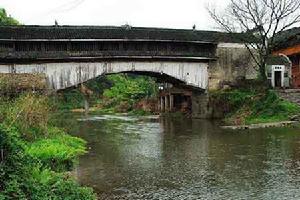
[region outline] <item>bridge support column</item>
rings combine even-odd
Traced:
[[[84,106],[85,115],[88,115],[89,111],[89,100],[90,96],[92,93],[91,89],[90,91],[86,86],[83,85],[85,84],[80,84],[80,85],[79,89],[83,96],[84,100],[83,105],[84,103],[83,108]]]
[[[169,99],[169,95],[166,95],[165,98],[165,112],[169,112],[170,110],[169,111],[170,108],[170,104],[169,106],[170,100]]]
[[[206,119],[213,118],[214,116],[214,111],[213,107],[210,102],[209,95],[209,94],[204,92],[200,93],[195,91],[193,92],[192,101],[192,114],[193,118],[202,118]]]
[[[160,99],[160,112],[164,112],[165,106],[165,101],[163,96],[161,96]]]
[[[173,111],[174,103],[174,95],[170,94],[169,98],[170,100],[169,104],[170,102],[169,106],[170,105],[169,111],[170,109],[171,113]]]
[[[89,104],[88,100],[86,96],[84,96],[84,107],[85,115],[88,115],[89,111]]]

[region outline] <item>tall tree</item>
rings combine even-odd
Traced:
[[[0,8],[0,25],[19,25],[20,23],[15,19],[10,16],[8,16],[5,9],[4,8]]]
[[[266,80],[266,75],[265,70],[267,59],[271,54],[276,44],[276,36],[299,23],[300,21],[300,0],[230,0],[230,3],[224,11],[220,12],[216,11],[215,7],[207,8],[210,15],[219,25],[222,29],[230,33],[243,32],[249,34],[248,36],[255,40],[249,40],[249,37],[242,37],[240,38],[245,44],[252,56],[256,64],[256,68],[259,72],[260,76],[263,80]]]

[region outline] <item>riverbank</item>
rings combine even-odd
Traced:
[[[299,122],[295,121],[280,121],[282,122],[278,122],[262,123],[246,125],[227,126],[222,126],[220,127],[224,129],[239,130],[252,129],[267,128],[282,127],[293,126],[297,124],[299,124]]]
[[[157,114],[157,113],[148,109],[140,109],[142,108],[135,109],[128,111],[119,111],[113,108],[106,108],[92,107],[88,109],[88,111],[84,110],[86,109],[80,108],[72,109],[68,111],[61,111],[64,112],[80,113],[84,113],[88,112],[90,114],[99,114],[101,115],[108,114],[112,115],[111,114],[117,115],[119,114],[126,115],[131,115],[140,116]]]
[[[225,126],[238,126],[246,127],[250,125],[258,126],[254,124],[272,123],[290,121],[297,121],[300,110],[300,107],[296,104],[288,101],[279,97],[275,91],[266,89],[257,89],[249,88],[247,89],[237,89],[217,91],[212,93],[212,103],[218,108],[222,108],[221,112],[225,114],[224,115],[223,122]]]
[[[1,115],[0,122],[0,147],[1,151],[0,166],[0,199],[71,199],[86,199],[91,200],[96,199],[96,196],[91,188],[83,187],[75,181],[69,172],[76,166],[79,156],[87,153],[86,142],[82,139],[68,135],[64,130],[58,128],[52,123],[50,113],[52,110],[47,97],[39,95],[29,94],[24,94],[16,98],[1,99],[0,104],[0,111]]]

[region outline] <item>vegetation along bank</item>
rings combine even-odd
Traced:
[[[264,123],[277,122],[284,121],[297,120],[300,109],[299,105],[284,99],[280,98],[276,91],[272,90],[268,88],[248,87],[238,88],[226,90],[215,91],[211,93],[211,100],[215,107],[220,107],[223,114],[223,121],[225,125],[244,125]]]

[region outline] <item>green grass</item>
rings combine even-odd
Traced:
[[[86,199],[88,200],[97,199],[91,188],[83,187],[78,184],[72,177],[70,173],[62,172],[58,173],[43,165],[39,159],[35,158],[28,154],[26,145],[28,142],[24,141],[16,128],[8,128],[5,124],[0,124],[0,149],[2,149],[4,153],[4,160],[0,160],[0,199],[30,199],[35,200],[50,199],[63,200],[67,199],[69,200]],[[56,130],[56,135],[52,135],[53,139],[51,145],[55,141],[60,144],[63,143],[74,148],[77,148],[82,145],[82,141],[64,136],[60,138]],[[48,147],[47,142],[45,143],[41,140],[32,144],[35,149],[32,153],[35,155],[43,155],[44,149]],[[51,151],[47,151],[47,156],[54,153]],[[62,140],[68,140],[65,142]],[[46,144],[45,147],[42,145]]]
[[[216,104],[220,104],[224,108],[225,116],[224,120],[226,124],[234,125],[263,123],[284,121],[289,120],[291,116],[296,115],[300,112],[300,107],[292,102],[289,102],[278,97],[278,96],[274,91],[268,90],[261,91],[251,90],[239,90],[237,90],[225,91],[213,94],[214,99]]]
[[[86,142],[79,138],[70,136],[66,134],[61,131],[63,133],[54,133],[56,134],[50,133],[49,138],[41,139],[31,143],[29,143],[26,149],[26,153],[42,162],[43,166],[48,167],[56,171],[70,170],[73,166],[79,156],[86,153]]]

